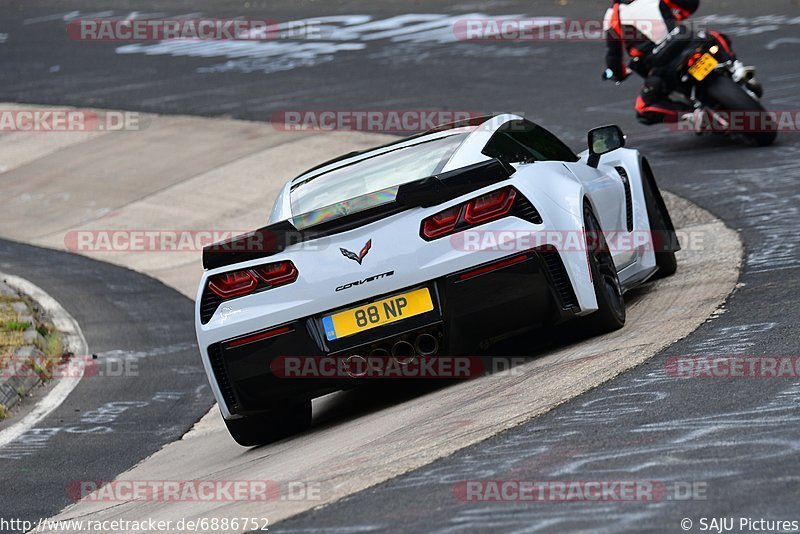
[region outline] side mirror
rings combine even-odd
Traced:
[[[596,128],[590,131],[588,135],[588,141],[590,156],[587,164],[593,168],[597,168],[599,164],[601,156],[625,146],[626,137],[620,127],[616,125],[611,125]]]

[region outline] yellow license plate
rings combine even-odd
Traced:
[[[423,288],[407,293],[393,296],[382,300],[327,316],[322,319],[327,339],[331,341],[428,312],[433,310],[433,303],[428,288]]]
[[[689,69],[689,73],[698,81],[702,81],[718,66],[719,62],[710,54],[706,53]]]

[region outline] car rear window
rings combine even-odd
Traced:
[[[510,163],[544,161],[557,161],[576,162],[579,158],[560,140],[556,136],[540,126],[527,120],[515,120],[504,124],[492,137],[483,150],[484,154]]]
[[[455,133],[447,136],[422,141],[413,145],[397,148],[386,153],[379,154],[304,180],[292,186],[290,197],[292,213],[296,215],[310,212],[342,202],[385,190],[436,174],[442,169],[469,134],[465,133]]]

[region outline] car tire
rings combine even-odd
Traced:
[[[267,444],[300,432],[310,427],[312,410],[310,400],[286,402],[280,409],[256,415],[250,415],[236,419],[224,420],[227,428],[232,437],[239,445],[247,447]]]
[[[600,226],[593,212],[587,203],[584,207],[584,220],[588,259],[598,307],[597,311],[583,319],[585,330],[592,335],[598,335],[618,330],[624,326],[626,318],[626,310],[622,290],[613,260]]]
[[[655,279],[669,277],[676,273],[677,267],[676,251],[681,248],[672,221],[648,163],[644,161],[643,168],[643,188],[646,208],[650,225],[653,246],[658,270],[653,278]]]

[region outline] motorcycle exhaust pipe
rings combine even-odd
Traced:
[[[436,337],[430,334],[424,333],[426,334],[420,334],[415,340],[414,346],[417,353],[421,356],[429,356],[437,353],[439,348],[439,343]]]
[[[401,365],[405,365],[411,362],[416,356],[415,348],[412,344],[406,341],[398,341],[393,346],[391,352],[392,357]]]

